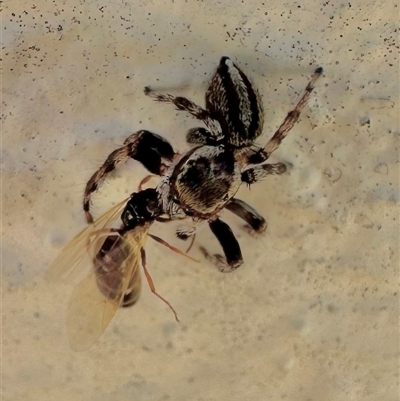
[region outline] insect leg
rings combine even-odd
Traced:
[[[215,255],[216,260],[218,269],[222,272],[230,272],[234,270],[239,267],[243,263],[243,259],[240,248],[239,244],[229,226],[224,222],[218,218],[217,219],[209,223],[209,227],[218,240],[224,252],[226,259],[221,255]],[[205,252],[208,257],[210,256]],[[205,251],[203,248],[203,252]]]
[[[285,119],[281,125],[273,136],[269,141],[264,148],[262,152],[266,154],[267,159],[279,146],[282,141],[293,127],[298,120],[301,112],[307,103],[314,88],[317,80],[321,75],[323,71],[322,67],[318,67],[315,71],[303,94],[293,110],[289,112]]]
[[[263,232],[266,228],[267,224],[264,218],[252,207],[245,202],[239,199],[233,198],[226,204],[225,208],[227,209],[242,219],[255,231],[259,233]]]
[[[191,249],[193,245],[195,240],[196,234],[193,234],[191,238],[192,238],[189,246],[186,250],[185,253],[187,254]]]
[[[242,182],[247,183],[249,185],[254,183],[269,175],[278,175],[283,174],[286,170],[286,165],[283,163],[277,163],[275,164],[265,164],[257,166],[253,168],[250,168],[242,172],[241,175]]]
[[[141,248],[140,251],[141,252],[142,266],[144,270],[145,275],[149,285],[151,292],[155,295],[165,303],[167,304],[174,314],[176,321],[180,321],[179,320],[177,313],[170,303],[160,295],[157,292],[153,281],[147,269],[146,264],[146,254],[144,248]]]
[[[145,130],[141,130],[131,135],[125,140],[124,145],[111,153],[103,164],[92,176],[87,183],[84,193],[83,206],[87,222],[92,223],[93,219],[89,210],[90,206],[91,194],[99,189],[109,173],[113,171],[119,164],[125,163],[131,158],[140,162],[153,174],[160,174],[163,166],[162,161],[163,158],[171,160],[174,155],[173,147],[165,139],[158,135]]]
[[[139,184],[138,188],[138,192],[142,191],[143,190],[143,186],[148,182],[154,177],[156,177],[156,175],[152,174],[145,176],[141,181]]]
[[[165,246],[171,250],[181,255],[186,257],[195,262],[199,262],[199,261],[193,258],[188,255],[187,254],[188,251],[184,252],[177,248],[171,245],[161,238],[156,236],[152,234],[148,234],[152,239],[161,244]]]
[[[209,112],[188,99],[184,97],[176,97],[172,95],[168,94],[163,94],[151,91],[150,87],[145,87],[144,92],[147,96],[151,97],[155,101],[174,104],[178,110],[185,111],[197,119],[201,120],[207,127],[211,132],[215,140],[223,139],[222,130],[219,122],[213,118]]]

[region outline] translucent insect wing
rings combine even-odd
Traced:
[[[121,251],[128,255],[122,264],[118,266],[118,270],[121,276],[121,281],[118,288],[114,288],[113,295],[109,294],[106,296],[99,290],[98,279],[94,271],[92,272],[80,283],[74,289],[68,309],[67,322],[68,339],[72,349],[77,350],[83,350],[88,348],[96,342],[108,326],[119,307],[123,305],[124,297],[129,291],[140,292],[140,282],[139,265],[141,261],[140,248],[144,246],[150,224],[137,228],[125,234],[121,240]]]
[[[74,283],[92,266],[90,258],[96,250],[92,249],[92,255],[88,254],[88,245],[90,237],[97,231],[109,227],[119,218],[128,199],[126,199],[113,207],[96,220],[93,224],[91,224],[74,237],[63,249],[59,255],[54,261],[46,274],[45,279],[51,282],[55,282]]]

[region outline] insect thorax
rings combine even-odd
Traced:
[[[222,209],[228,200],[233,197],[239,188],[241,183],[240,169],[235,160],[233,151],[227,149],[223,146],[203,146],[193,149],[181,158],[171,169],[163,179],[158,188],[162,201],[165,212],[171,215],[177,214],[181,211],[190,216],[202,218],[208,218]]]

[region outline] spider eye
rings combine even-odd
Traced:
[[[172,198],[172,201],[175,203],[179,205],[180,203],[180,202],[177,196],[175,194]]]

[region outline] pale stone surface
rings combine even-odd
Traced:
[[[227,400],[398,400],[399,316],[398,272],[399,134],[398,6],[396,1],[379,2],[359,0],[348,2],[187,1],[37,1],[10,0],[3,2],[3,79],[2,208],[3,359],[3,400],[96,400],[202,401]],[[187,149],[183,134],[198,122],[166,105],[155,104],[142,93],[145,85],[187,96],[202,104],[208,81],[222,54],[236,61],[261,90],[266,111],[265,135],[258,142],[264,143],[283,119],[317,65],[325,68],[310,106],[272,159],[291,163],[290,173],[241,190],[239,195],[268,218],[267,233],[253,238],[228,211],[224,215],[241,243],[246,264],[233,274],[222,275],[204,260],[198,265],[148,241],[148,264],[159,291],[177,308],[182,323],[176,323],[167,307],[144,288],[140,302],[132,309],[120,311],[97,345],[84,353],[71,352],[65,337],[65,314],[71,287],[47,285],[42,278],[61,247],[85,225],[81,205],[84,184],[99,164],[133,131],[144,128],[166,136],[178,151]],[[119,170],[95,198],[95,211],[98,215],[134,190],[146,171],[134,162]],[[219,247],[208,230],[202,230],[190,254],[200,259],[199,244],[217,252]],[[181,248],[170,225],[159,226],[153,231]]]

